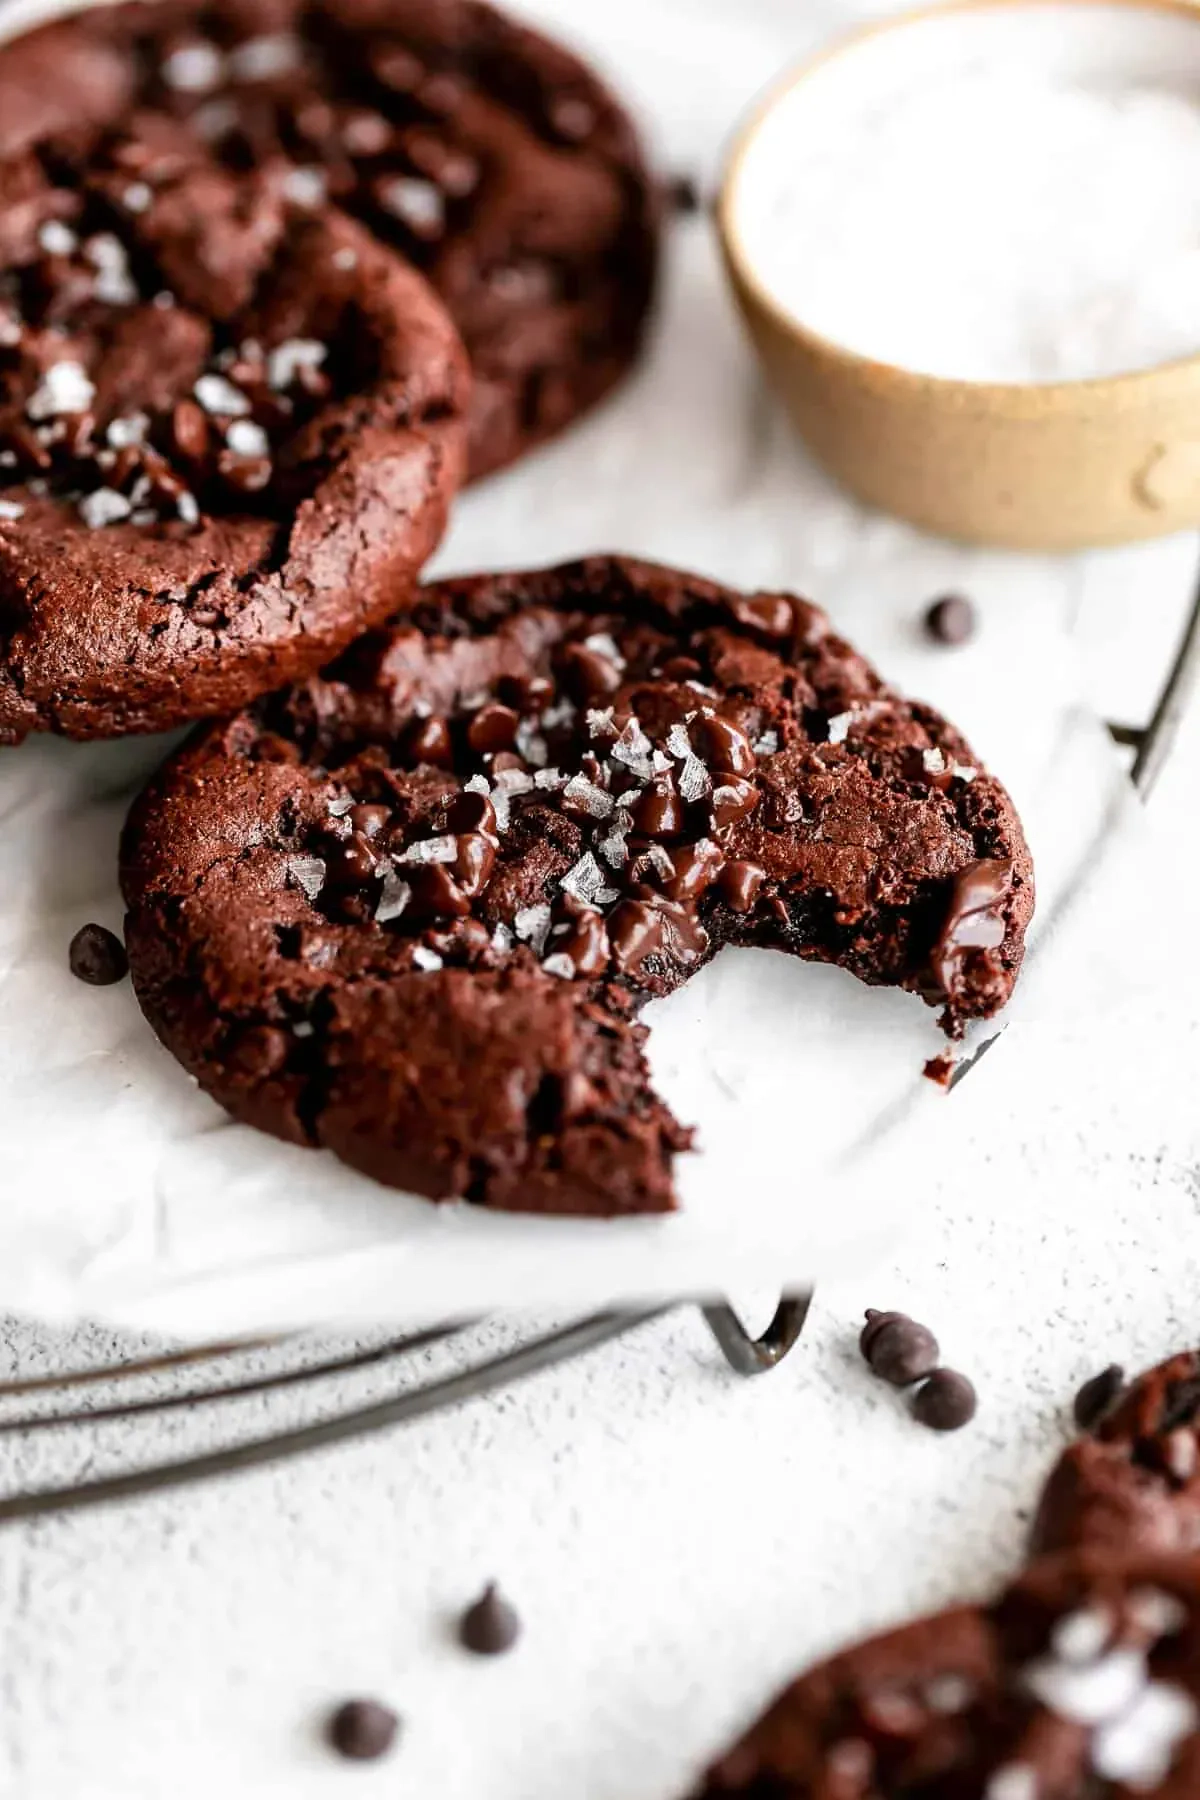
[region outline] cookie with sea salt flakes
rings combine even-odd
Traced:
[[[1200,1790],[1200,1576],[1180,1559],[1118,1558],[1095,1554],[1035,1563],[992,1608],[962,1608],[929,1618],[843,1652],[795,1681],[750,1731],[711,1767],[696,1793],[699,1800],[962,1800],[1129,1800],[1136,1794],[1162,1800],[1188,1800]]]
[[[264,690],[307,674],[408,598],[464,471],[468,377],[463,350],[448,316],[422,278],[357,225],[330,210],[295,207],[277,169],[236,177],[208,160],[168,118],[141,113],[112,128],[86,126],[0,161],[0,743],[46,729],[86,738],[158,730],[241,705]],[[0,62],[0,121],[8,91]]]
[[[658,195],[630,120],[605,86],[574,55],[477,0],[167,0],[98,10],[35,34],[0,57],[15,56],[55,95],[53,64],[60,55],[76,60],[92,45],[104,80],[181,120],[235,170],[286,158],[297,195],[332,197],[426,272],[463,332],[475,372],[470,465],[477,476],[510,461],[561,429],[606,394],[629,369],[639,350],[652,299],[658,240]]]
[[[122,846],[128,949],[137,994],[156,1031],[184,1064],[235,1115],[292,1140],[327,1147],[358,1168],[397,1187],[517,1211],[608,1214],[666,1210],[674,1204],[672,1159],[690,1138],[651,1089],[636,1014],[647,1000],[677,987],[727,943],[756,944],[843,966],[865,981],[910,988],[943,1009],[952,1030],[1003,1005],[1014,985],[1034,896],[1030,860],[1012,803],[945,720],[890,690],[812,605],[782,594],[743,594],[660,566],[599,556],[557,569],[454,580],[424,589],[414,613],[363,639],[322,675],[201,733],[165,766],[133,810]]]
[[[1094,1545],[1119,1551],[1148,1550],[1194,1555],[1200,1552],[1200,1352],[1182,1352],[1138,1378],[1116,1397],[1090,1431],[1068,1447],[1053,1470],[1043,1492],[1033,1530],[1034,1546],[1042,1551]]]

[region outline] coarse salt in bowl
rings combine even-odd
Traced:
[[[786,76],[742,131],[731,158],[719,209],[723,244],[735,291],[770,374],[816,454],[860,497],[949,536],[1024,547],[1067,548],[1200,526],[1200,11],[1183,0],[968,0],[864,30]]]

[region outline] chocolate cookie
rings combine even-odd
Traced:
[[[92,79],[170,112],[236,170],[284,157],[295,193],[330,197],[421,267],[443,297],[466,341],[475,372],[470,464],[475,475],[497,468],[562,428],[615,385],[636,357],[649,309],[655,272],[659,202],[632,125],[610,93],[574,55],[474,0],[166,0],[160,5],[129,5],[49,28],[0,56],[0,92],[7,58],[23,59],[25,89],[42,75],[53,93],[57,60],[97,65]]]
[[[672,1207],[671,1157],[690,1140],[650,1089],[636,1014],[646,1000],[673,990],[726,943],[765,945],[845,967],[867,982],[908,987],[943,1008],[951,1031],[1002,1006],[1014,985],[1034,896],[1030,861],[1010,799],[943,719],[889,690],[812,605],[782,594],[742,594],[657,566],[600,556],[555,570],[452,581],[425,590],[414,615],[364,639],[323,675],[198,736],[164,768],[132,812],[122,850],[129,954],[141,1005],[170,1049],[233,1114],[292,1140],[324,1146],[379,1180],[430,1195],[536,1212],[619,1214]]]
[[[749,1733],[710,1770],[697,1793],[710,1800],[741,1795],[763,1800],[1093,1800],[1137,1794],[1168,1800],[1192,1800],[1200,1785],[1200,1574],[1181,1560],[1086,1555],[1034,1564],[991,1609],[960,1609],[921,1621],[841,1654],[797,1680]]]
[[[137,114],[121,127],[83,127],[0,161],[0,742],[49,728],[82,738],[156,730],[240,705],[264,690],[310,672],[403,601],[440,532],[463,471],[468,373],[453,326],[422,278],[359,226],[329,210],[296,207],[279,167],[235,177],[194,149],[189,135],[161,115]],[[0,118],[7,124],[5,75],[0,67]]]
[[[1087,1433],[1066,1450],[1048,1479],[1034,1524],[1034,1543],[1043,1550],[1097,1545],[1119,1551],[1148,1550],[1188,1554],[1200,1552],[1200,1353],[1188,1352],[1172,1358],[1134,1381]]]

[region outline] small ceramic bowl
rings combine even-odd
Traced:
[[[1011,50],[1036,13],[1055,16],[1047,42],[1058,67],[1105,80],[1189,83],[1200,97],[1200,8],[1186,0],[951,0],[935,9],[904,15],[857,33],[786,75],[741,129],[731,153],[718,208],[724,257],[740,306],[768,374],[814,454],[855,496],[935,532],[957,539],[1025,549],[1074,549],[1200,527],[1200,355],[1108,378],[1041,384],[999,384],[929,376],[862,356],[809,328],[769,292],[747,251],[742,213],[764,132],[782,106],[840,104],[836,90],[850,91],[858,77],[894,84],[912,70],[960,67],[963,56],[987,56],[989,39]]]

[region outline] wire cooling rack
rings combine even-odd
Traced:
[[[499,1353],[489,1348],[481,1321],[449,1324],[332,1353],[315,1346],[311,1337],[219,1344],[0,1383],[0,1483],[7,1469],[38,1463],[38,1443],[47,1435],[86,1442],[83,1468],[57,1484],[30,1480],[0,1499],[0,1523],[83,1509],[262,1466],[389,1428],[486,1396],[594,1350],[684,1306],[697,1306],[731,1371],[742,1377],[754,1377],[777,1367],[800,1339],[812,1293],[785,1294],[764,1334],[754,1338],[728,1303],[688,1301],[593,1314],[539,1334],[520,1336]],[[1134,751],[1130,780],[1145,800],[1166,764],[1200,672],[1200,585],[1179,646],[1148,725],[1108,724],[1113,741]],[[107,1427],[166,1420],[173,1416],[219,1423],[220,1445],[108,1474],[91,1474],[96,1436]],[[246,1403],[291,1391],[318,1408],[316,1415],[260,1435],[236,1435]],[[335,1380],[349,1387],[356,1378],[382,1381],[388,1391],[320,1409],[321,1386]],[[956,1072],[955,1084],[969,1073],[994,1037]]]

